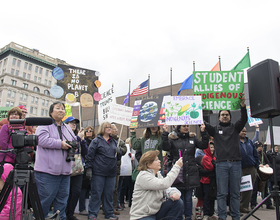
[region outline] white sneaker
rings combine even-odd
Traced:
[[[208,220],[209,218],[209,216],[208,215],[204,215],[203,218],[203,220]]]
[[[216,219],[218,219],[218,216],[215,212],[211,217],[211,218]]]

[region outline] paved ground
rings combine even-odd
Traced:
[[[265,205],[262,206],[265,208],[260,208],[253,214],[257,217],[262,220],[272,220],[276,219],[276,211],[274,210],[267,210]],[[126,207],[123,211],[119,211],[122,213],[119,216],[119,220],[129,220],[129,212],[130,208]],[[74,215],[80,220],[87,220],[87,216],[84,216],[77,214]],[[105,219],[104,216],[103,214],[102,216],[102,209],[99,213],[97,220],[101,220]],[[195,197],[193,200],[194,207],[195,206],[197,202]],[[262,201],[260,196],[258,196],[258,202],[260,203]],[[252,216],[248,218],[250,220],[257,219]],[[231,220],[231,217],[229,216],[228,215],[227,220]],[[245,215],[240,218],[242,219]],[[195,219],[194,215],[193,218],[194,219]],[[193,212],[194,214],[194,209]]]

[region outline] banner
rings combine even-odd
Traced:
[[[157,95],[153,95],[140,98],[136,100],[135,101],[132,115],[130,127],[133,128],[142,128],[149,127],[162,126],[165,122],[165,112],[164,101],[163,103],[164,96],[169,95],[167,94],[161,94]]]
[[[123,105],[112,103],[110,106],[110,111],[109,109],[108,117],[107,121],[111,123],[113,122],[124,125],[129,126],[130,126],[132,114],[133,113],[133,109],[132,107],[128,107]]]
[[[169,125],[183,125],[187,124],[191,125],[198,124],[202,124],[203,120],[202,105],[201,97],[199,96],[168,96],[170,97],[165,97],[165,116],[166,124]]]
[[[237,71],[193,71],[193,95],[200,95],[202,98],[202,102],[203,102],[202,106],[204,110],[236,110],[240,108],[240,101],[244,88],[244,73],[242,69]]]
[[[0,107],[0,120],[5,119],[3,118],[7,118],[8,112],[12,107]]]
[[[99,124],[100,124],[108,120],[108,114],[110,110],[110,105],[116,103],[116,99],[113,85],[109,90],[106,91],[101,93],[101,98],[99,102],[98,109],[98,114]]]
[[[280,127],[278,126],[273,126],[272,125],[273,129],[274,145],[280,145],[280,136],[278,135],[280,132]],[[266,139],[267,145],[271,145],[270,131],[270,127],[268,126]]]
[[[52,72],[53,77],[57,80],[57,85],[55,85],[51,88],[50,92],[53,97],[58,99],[65,100],[66,103],[71,104],[76,102],[80,102],[82,107],[93,107],[93,93],[98,92],[98,88],[96,85],[98,81],[98,72],[95,71],[69,65],[64,65],[58,64],[58,67],[54,68]]]
[[[253,190],[252,180],[251,175],[245,175],[247,176],[242,176],[241,180],[240,191],[241,192],[246,191]]]
[[[251,117],[251,113],[250,106],[248,106],[246,107],[247,111],[248,121],[249,126],[251,126],[251,127],[259,124],[263,124],[263,121],[259,118],[253,118]]]

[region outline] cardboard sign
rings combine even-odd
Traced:
[[[253,190],[252,180],[251,175],[245,175],[247,176],[242,176],[241,180],[240,191],[241,192],[246,191]]]
[[[110,110],[110,105],[116,103],[116,99],[113,85],[109,90],[106,91],[101,93],[101,98],[99,102],[98,109],[98,114],[99,124],[100,124],[108,120],[108,114]]]
[[[202,106],[201,97],[199,96],[168,96],[170,97],[165,97],[165,116],[166,124],[169,125],[177,125],[194,124],[192,125],[198,124],[202,124],[203,120]]]
[[[203,102],[202,106],[204,110],[236,110],[240,108],[240,101],[244,88],[244,73],[241,69],[237,71],[193,71],[193,95],[199,96],[198,95],[202,96],[202,102]]]
[[[0,120],[5,119],[3,118],[7,118],[8,112],[12,107],[0,107]]]
[[[253,118],[251,117],[251,113],[250,106],[247,106],[246,109],[247,109],[247,113],[249,126],[251,126],[251,127],[259,124],[263,124],[263,121],[259,118]]]
[[[123,105],[112,103],[110,106],[110,111],[109,109],[108,117],[107,121],[111,123],[113,122],[124,125],[129,126],[130,126],[132,114],[133,113],[133,109],[132,107],[128,107]]]
[[[157,95],[153,95],[139,98],[135,101],[134,105],[133,110],[130,127],[133,128],[140,128],[151,127],[160,126],[164,124],[165,122],[165,112],[164,101],[163,103],[164,96],[169,95],[167,94],[161,94]]]
[[[93,107],[93,94],[99,90],[94,83],[99,78],[95,75],[96,71],[69,65],[65,65],[59,64],[58,67],[54,68],[52,72],[53,77],[57,80],[57,85],[53,86],[50,91],[51,95],[56,98],[67,101],[65,103],[71,104],[77,102],[81,102],[82,107]],[[82,94],[84,98],[81,100]]]

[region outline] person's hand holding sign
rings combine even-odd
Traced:
[[[241,107],[245,107],[245,94],[243,92],[242,95],[241,102],[240,103]]]

